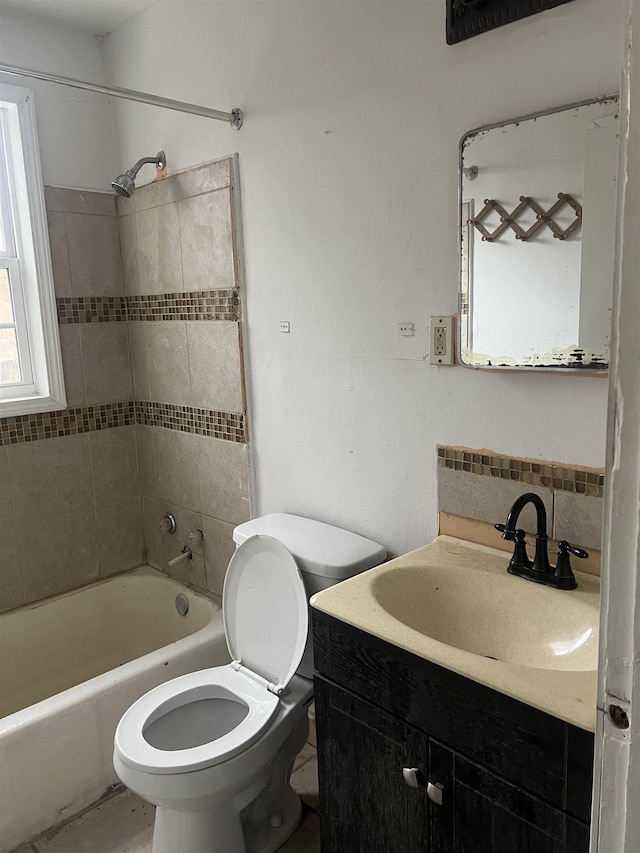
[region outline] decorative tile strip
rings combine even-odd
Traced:
[[[449,446],[437,446],[438,466],[479,475],[497,477],[516,481],[526,484],[532,484],[551,488],[558,491],[580,493],[590,496],[603,497],[605,476],[601,469],[578,469],[560,465],[556,463],[496,455],[490,452]]]
[[[135,424],[135,407],[132,401],[92,406],[81,407],[55,412],[51,412],[0,419],[0,446],[10,445],[101,430]]]
[[[124,297],[102,296],[94,296],[90,297],[60,297],[56,299],[57,304],[58,320],[60,325],[87,323],[121,322],[127,320],[127,309]]]
[[[244,415],[239,413],[231,413],[200,408],[164,403],[141,401],[136,401],[135,405],[136,415],[136,423],[149,426],[156,426],[241,443],[246,443]]]
[[[219,289],[207,291],[183,292],[126,296],[128,320],[133,321],[188,320],[228,320],[237,321],[239,317],[239,298],[237,289]]]
[[[60,297],[56,299],[59,325],[131,321],[190,320],[239,320],[239,297],[237,289],[218,289],[209,291],[185,292],[139,295],[123,297],[96,296],[88,297]]]

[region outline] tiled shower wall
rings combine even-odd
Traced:
[[[45,193],[57,302],[69,309],[60,313],[60,330],[68,409],[43,415],[0,419],[0,609],[5,610],[76,587],[141,563],[143,554],[142,521],[138,479],[135,425],[127,327],[122,309],[105,323],[99,306],[110,304],[123,307],[124,299],[115,198],[107,194],[48,188]]]
[[[234,216],[235,161],[225,159],[157,181],[137,190],[132,200],[117,199],[131,350],[144,530],[148,563],[166,570],[168,561],[179,555],[189,533],[202,530],[202,544],[191,542],[193,558],[179,562],[170,573],[193,586],[221,595],[224,573],[233,549],[232,526],[249,518],[247,442],[238,290],[237,227]],[[173,535],[160,531],[163,516],[169,512],[175,516],[179,530]]]
[[[202,530],[205,538],[192,559],[179,563],[171,573],[194,586],[219,595],[232,546],[232,526],[249,517],[245,411],[238,301],[238,271],[233,203],[234,162],[228,158],[139,188],[131,201],[117,200],[114,195],[47,187],[46,198],[68,404],[67,411],[32,417],[0,419],[0,610],[7,610],[136,566],[145,560],[166,571],[168,560],[179,554],[189,531]],[[158,531],[164,513],[173,512],[179,524],[174,536]]]

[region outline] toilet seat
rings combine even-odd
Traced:
[[[191,673],[164,683],[144,695],[125,712],[115,732],[115,748],[123,762],[134,768],[152,774],[186,773],[217,765],[236,756],[254,743],[269,726],[279,706],[279,697],[295,673],[303,654],[308,632],[308,603],[303,581],[294,558],[280,541],[269,536],[257,535],[248,539],[237,548],[228,566],[223,593],[223,614],[226,638],[233,660],[231,664]]]
[[[237,548],[228,566],[223,589],[223,616],[227,643],[234,661],[264,679],[274,692],[282,692],[298,668],[307,642],[309,622],[307,592],[296,561],[282,542],[270,536],[259,534],[247,539]]]
[[[125,713],[116,729],[115,744],[122,760],[132,767],[153,774],[167,774],[193,771],[219,764],[242,752],[257,740],[268,727],[276,713],[279,702],[278,697],[247,675],[238,671],[231,664],[187,674],[160,685],[135,702]],[[171,712],[203,699],[231,701],[246,705],[246,717],[221,736],[198,745],[181,749],[163,749],[149,743],[145,737],[145,729]]]

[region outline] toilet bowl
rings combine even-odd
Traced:
[[[289,785],[292,764],[306,739],[308,726],[307,709],[313,697],[308,602],[311,593],[381,562],[386,555],[382,547],[354,534],[300,517],[277,514],[240,525],[233,533],[238,546],[228,568],[223,591],[223,617],[232,663],[180,676],[153,689],[130,707],[116,728],[113,765],[120,779],[137,795],[156,806],[153,853],[271,853],[284,843],[300,821],[300,801]],[[264,530],[276,530],[278,538],[264,534]],[[296,556],[287,548],[286,541],[296,549]]]

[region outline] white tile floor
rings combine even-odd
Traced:
[[[15,853],[151,853],[152,831],[155,810],[130,792],[124,791],[53,832],[19,848]],[[317,768],[316,749],[308,743],[297,758],[292,776],[292,785],[303,801],[303,819],[297,831],[281,849],[279,853],[320,853],[319,818],[316,811],[318,801]],[[174,853],[190,853],[186,850]]]

